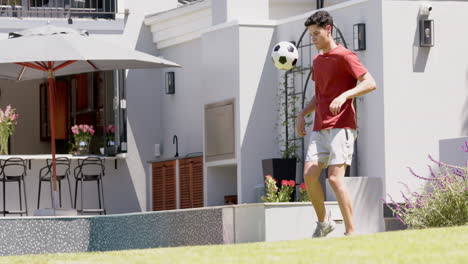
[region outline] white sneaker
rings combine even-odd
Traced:
[[[317,225],[312,237],[314,238],[319,237],[325,237],[330,233],[335,230],[336,225],[334,221],[331,220],[331,211],[329,214],[328,220],[324,222],[317,222]]]

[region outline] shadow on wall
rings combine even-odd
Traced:
[[[146,161],[153,158],[154,144],[160,142],[160,95],[161,71],[158,69],[140,69],[136,70],[128,70],[126,78],[127,117],[127,145],[131,147],[126,149],[133,158],[126,161],[121,171],[121,175],[126,178],[126,184],[133,187],[131,191],[132,200],[126,205],[127,212],[135,212],[144,211],[149,207],[140,205],[138,198],[148,203],[150,198],[146,194],[151,186],[148,171],[148,165]],[[142,52],[153,53],[154,48],[149,28],[142,24],[139,30],[134,48]],[[125,199],[126,194],[122,193],[123,197],[117,199]],[[134,186],[139,186],[136,190]]]
[[[462,122],[461,135],[464,136],[468,136],[468,69],[467,67],[466,73],[465,86],[465,90],[467,94],[467,96],[465,96],[465,102],[463,106],[462,113]]]
[[[270,41],[264,60],[260,79],[246,129],[244,139],[241,146],[241,152],[244,157],[248,157],[247,160],[244,160],[242,172],[243,178],[242,186],[249,190],[242,189],[243,202],[256,202],[255,186],[263,183],[262,166],[262,159],[276,158],[279,157],[278,148],[275,139],[276,132],[275,128],[275,124],[277,120],[277,108],[278,100],[276,96],[279,83],[276,78],[271,77],[277,75],[276,69],[271,62],[270,52],[273,47],[275,36],[273,35]]]
[[[138,198],[135,188],[134,180],[131,176],[130,170],[126,160],[118,160],[118,169],[114,171],[114,168],[106,168],[106,171],[104,191],[107,213],[114,214],[120,213],[139,212],[141,211],[141,207]],[[111,162],[111,164],[106,164],[106,166],[113,166],[115,162]],[[97,196],[95,200],[97,201]]]
[[[426,69],[427,62],[431,49],[431,47],[421,47],[419,46],[420,42],[419,31],[419,26],[420,28],[419,21],[422,19],[426,19],[429,17],[426,15],[420,15],[418,9],[418,14],[416,24],[417,22],[417,25],[414,37],[413,46],[413,72],[421,72],[419,73],[425,72],[425,67]]]

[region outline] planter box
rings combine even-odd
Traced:
[[[311,203],[307,202],[291,202],[287,203],[263,203],[239,205],[232,208],[234,236],[233,243],[239,243],[267,241],[297,240],[311,238],[316,226],[317,219]],[[342,223],[342,217],[337,202],[325,202],[327,210],[332,212],[332,219],[337,222],[337,229],[328,236],[342,236],[344,232],[344,227]]]

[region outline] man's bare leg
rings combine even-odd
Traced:
[[[352,203],[347,190],[344,183],[344,177],[346,169],[347,164],[342,164],[338,165],[330,165],[328,168],[328,179],[331,186],[336,196],[341,212],[343,216],[345,225],[346,235],[350,235],[354,233],[354,225],[353,216]]]
[[[319,222],[324,222],[326,215],[326,211],[324,203],[324,194],[321,185],[319,181],[320,174],[323,167],[323,163],[321,163],[306,161],[304,168],[304,179],[306,186],[308,194],[313,205]]]

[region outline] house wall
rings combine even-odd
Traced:
[[[192,34],[192,39],[184,39],[180,26],[172,28],[181,35],[174,34],[170,38],[159,34],[164,25],[148,23],[152,28],[154,40],[157,44],[169,45],[160,49],[160,55],[179,63],[185,68],[176,70],[176,86],[184,93],[171,96],[162,105],[166,116],[162,126],[164,131],[174,127],[183,132],[192,127],[191,121],[182,121],[188,117],[176,110],[199,105],[199,111],[190,112],[191,119],[198,120],[202,113],[204,104],[234,98],[236,102],[236,149],[237,155],[235,160],[205,164],[205,185],[208,189],[206,195],[207,205],[218,205],[222,202],[220,194],[213,194],[218,199],[211,199],[210,190],[214,183],[220,188],[230,182],[231,177],[223,176],[223,170],[211,169],[220,166],[230,166],[230,173],[235,168],[237,172],[237,182],[238,202],[243,203],[255,202],[257,197],[255,187],[263,183],[261,163],[262,159],[279,157],[279,150],[275,140],[276,135],[275,124],[278,117],[276,96],[281,75],[270,62],[269,54],[273,45],[281,40],[298,40],[304,29],[303,23],[310,13],[306,13],[295,17],[277,21],[268,21],[264,19],[264,13],[258,13],[258,19],[251,17],[245,19],[241,14],[237,20],[229,20],[229,15],[222,18],[216,17],[228,6],[221,3],[213,4],[211,15],[214,23],[220,23],[212,27],[206,25],[206,20],[199,17],[196,21],[194,13],[210,7],[208,2],[202,2],[198,8],[188,7],[184,10],[174,11],[173,25],[177,25],[176,19],[194,21],[183,30],[195,32],[204,25],[207,29]],[[362,22],[368,23],[368,49],[358,54],[377,80],[379,87],[383,86],[383,77],[382,60],[377,59],[382,52],[380,13],[369,11],[381,9],[380,1],[366,1],[362,0],[330,5],[327,9],[336,17],[336,22],[342,31],[348,44],[352,43],[352,24]],[[360,175],[369,175],[373,177],[384,177],[383,114],[383,90],[379,89],[358,102],[360,115],[359,125],[362,129],[358,146],[363,154]],[[166,24],[171,12],[150,18]],[[164,132],[163,148],[171,145],[172,133]],[[193,126],[201,130],[193,129],[189,139],[196,139],[203,128],[199,126]],[[378,161],[367,161],[368,157],[382,156]],[[188,90],[199,91],[203,96],[199,98]],[[197,61],[197,56],[201,56],[202,62],[199,66],[192,61]],[[202,54],[192,51],[197,49],[201,46]],[[196,75],[201,76],[201,87],[197,79]],[[207,16],[210,12],[203,11]],[[186,12],[185,18],[181,12]],[[372,111],[375,115],[366,113]],[[377,136],[370,137],[369,133]]]
[[[466,31],[463,22],[468,10],[468,1],[431,1],[433,8],[429,18],[435,21],[435,47],[419,47],[418,12],[421,3],[417,1],[383,1],[383,50],[385,78],[384,82],[385,92],[384,109],[385,133],[385,159],[386,191],[394,197],[400,197],[399,191],[405,188],[400,182],[408,184],[410,188],[415,189],[421,186],[421,182],[409,173],[407,167],[411,167],[417,173],[426,176],[430,174],[427,165],[431,163],[427,157],[429,153],[435,158],[439,158],[439,140],[468,136],[468,51],[461,48],[468,39],[466,35],[457,33]],[[461,150],[461,144],[454,152]]]
[[[151,1],[119,1],[119,10],[129,9],[129,15],[113,22],[74,20],[73,27],[88,28],[100,38],[168,59],[181,64],[183,68],[173,69],[176,75],[176,95],[164,95],[164,73],[170,70],[127,70],[128,148],[127,158],[118,161],[118,170],[113,169],[114,162],[108,163],[109,172],[105,179],[106,199],[109,213],[144,211],[149,209],[150,175],[146,161],[154,159],[154,144],[161,143],[163,158],[171,157],[176,153],[172,140],[175,133],[179,138],[179,156],[203,150],[203,105],[228,99],[234,99],[236,112],[236,159],[205,164],[205,180],[215,179],[204,186],[230,186],[215,195],[207,194],[207,205],[217,205],[223,202],[220,197],[232,194],[234,174],[239,203],[256,202],[255,186],[262,183],[261,159],[279,156],[279,152],[274,140],[276,133],[274,126],[277,117],[275,96],[279,81],[279,73],[270,63],[269,55],[272,45],[281,40],[297,40],[304,29],[303,23],[312,11],[276,21],[268,21],[272,16],[280,18],[278,11],[242,13],[245,2],[238,2],[233,10],[222,11],[220,17],[210,11],[210,1],[205,1],[155,16],[166,26],[162,41],[158,42],[158,29],[143,24],[144,16],[177,7],[177,0]],[[437,153],[439,139],[467,135],[467,53],[452,47],[454,32],[463,32],[460,22],[467,10],[467,3],[460,1],[445,2],[433,1],[434,10],[431,16],[436,22],[436,46],[430,49],[417,47],[417,12],[420,2],[414,1],[355,0],[338,3],[326,7],[334,17],[348,44],[352,48],[352,24],[366,22],[367,38],[367,50],[356,52],[376,80],[378,89],[358,100],[358,114],[359,136],[357,148],[358,158],[358,176],[385,177],[385,192],[398,196],[401,181],[409,182],[411,186],[418,186],[418,182],[412,180],[406,170],[407,165],[418,171],[425,171],[426,153]],[[12,28],[18,31],[35,23],[31,20],[1,19],[0,24],[0,38]],[[274,2],[255,2],[262,7],[270,7]],[[170,16],[177,13],[190,20],[184,21]],[[195,9],[200,6],[196,14],[184,14],[185,10]],[[465,36],[457,34],[457,43],[463,43]],[[53,20],[52,24],[66,25],[64,21]],[[299,8],[289,11],[288,15],[300,12]],[[440,93],[440,87],[447,87],[447,93]],[[3,85],[1,81],[2,98],[0,102],[3,106]],[[33,126],[36,121],[32,119],[27,124]],[[96,193],[93,187],[88,194]],[[439,77],[439,72],[444,72],[444,77]],[[448,27],[455,30],[439,30]],[[234,19],[242,15],[245,19]],[[13,84],[20,88],[23,84]],[[18,100],[17,106],[24,104]]]
[[[239,94],[240,114],[239,112],[240,123],[240,136],[239,140],[240,146],[240,174],[238,175],[240,188],[239,196],[242,203],[252,203],[257,201],[256,193],[255,189],[256,185],[263,183],[262,160],[276,157],[277,153],[277,148],[274,140],[275,136],[275,122],[277,118],[276,111],[276,100],[277,82],[274,77],[277,71],[271,62],[270,52],[275,44],[274,35],[275,31],[273,26],[257,24],[251,25],[241,25],[239,27],[240,79]]]
[[[316,1],[304,0],[269,0],[269,19],[274,20],[286,19],[287,18],[303,14],[312,10],[316,9]],[[351,0],[324,0],[324,7],[328,7]]]

